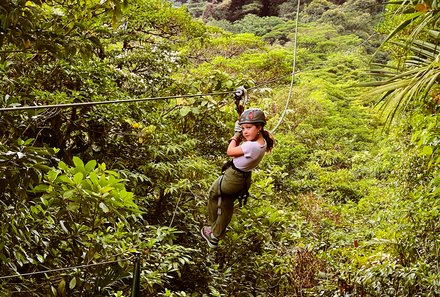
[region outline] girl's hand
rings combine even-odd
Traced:
[[[236,132],[233,137],[229,140],[229,143],[227,151],[227,155],[231,157],[238,157],[244,155],[243,151],[240,145],[239,145],[242,139],[241,133],[237,132]]]
[[[239,145],[243,139],[242,134],[241,132],[235,132],[234,136],[229,139],[229,143],[234,140],[235,141],[237,145]]]
[[[235,123],[234,127],[234,131],[236,132],[240,132],[241,134],[242,130],[242,129],[240,125],[239,126],[239,122],[238,119]]]

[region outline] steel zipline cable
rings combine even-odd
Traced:
[[[29,110],[46,109],[53,108],[62,108],[75,107],[90,106],[112,104],[131,103],[149,101],[167,100],[181,98],[199,97],[230,94],[236,91],[229,91],[227,92],[210,93],[202,94],[195,94],[179,95],[159,97],[153,97],[133,99],[112,100],[106,101],[100,101],[82,102],[62,104],[45,105],[27,106],[10,107],[4,108],[0,108],[0,112],[14,111]]]
[[[81,107],[86,106],[105,105],[114,104],[131,103],[151,101],[168,100],[172,99],[185,98],[201,97],[210,96],[217,96],[231,94],[235,93],[235,91],[225,91],[223,92],[217,92],[207,93],[193,94],[177,95],[158,97],[152,97],[132,99],[113,100],[103,101],[93,101],[83,102],[46,105],[22,106],[0,108],[0,112],[20,111],[29,110],[47,109],[58,108]],[[248,90],[251,90],[259,88],[264,85],[265,85],[285,79],[291,75],[288,75],[260,83],[255,86],[248,88]]]
[[[292,95],[294,81],[296,64],[297,48],[298,25],[300,6],[300,0],[298,0],[297,7],[296,15],[294,41],[294,58],[292,63],[292,67],[291,80],[290,87],[284,110],[278,122],[274,128],[270,131],[271,134],[275,133],[275,132],[281,124],[287,112],[287,111]]]
[[[124,259],[111,261],[102,262],[98,263],[88,264],[76,266],[62,268],[58,268],[49,270],[39,271],[20,274],[11,275],[5,276],[0,276],[0,280],[3,279],[7,279],[17,277],[31,276],[41,274],[51,273],[70,270],[87,268],[89,267],[119,263],[128,261],[132,261],[132,257]]]

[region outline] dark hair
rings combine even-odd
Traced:
[[[266,142],[267,146],[266,151],[267,152],[273,151],[272,150],[274,146],[274,143],[275,141],[273,137],[269,132],[270,131],[264,130],[264,125],[259,125],[261,128],[261,133]]]

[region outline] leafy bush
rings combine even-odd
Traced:
[[[170,274],[179,273],[180,267],[191,262],[188,249],[173,244],[177,233],[175,229],[162,227],[146,226],[142,223],[141,214],[131,192],[127,192],[117,172],[107,170],[105,164],[97,165],[96,161],[89,161],[86,165],[78,158],[74,158],[75,167],[70,167],[60,161],[58,168],[49,170],[44,176],[42,183],[32,188],[27,202],[20,206],[20,215],[2,227],[2,233],[8,244],[2,246],[1,257],[3,261],[2,274],[11,275],[51,269],[68,268],[83,264],[85,268],[50,276],[48,281],[44,281],[45,277],[40,274],[23,278],[20,282],[2,283],[2,290],[9,293],[11,286],[20,291],[36,281],[42,283],[38,293],[42,296],[54,291],[60,294],[84,294],[88,296],[109,293],[120,287],[119,283],[125,283],[131,267],[126,262],[130,255],[130,251],[141,251],[148,254],[148,260],[143,265],[143,291],[156,292],[155,285],[164,283]],[[6,207],[2,213],[5,219],[11,216],[13,209],[2,203]],[[160,259],[160,265],[155,265],[155,259]],[[113,261],[109,264],[99,263]]]

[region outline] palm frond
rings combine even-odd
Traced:
[[[391,42],[391,43],[402,47],[412,51],[415,53],[422,55],[430,59],[434,60],[437,54],[438,56],[438,52],[434,51],[422,46],[424,42],[415,40],[411,43],[405,43],[397,41],[395,41]]]
[[[367,73],[370,75],[372,75],[378,78],[390,78],[394,77],[396,73],[394,72],[387,71],[382,69],[369,69],[371,70]],[[359,84],[359,86],[372,86],[369,84],[374,83],[380,83],[383,81],[377,81],[375,82],[370,82]]]
[[[410,56],[405,62],[405,66],[406,64],[408,68],[415,67],[421,65],[429,65],[432,61],[426,58],[423,58],[419,56]]]
[[[361,84],[366,87],[374,87],[367,95],[375,95],[382,94],[377,104],[382,112],[387,112],[387,122],[392,122],[395,116],[402,112],[410,112],[414,107],[426,105],[430,101],[426,101],[432,89],[437,87],[440,83],[440,31],[437,30],[440,14],[438,1],[429,2],[430,6],[426,6],[426,10],[421,11],[420,4],[427,5],[421,0],[390,1],[386,4],[393,4],[401,6],[395,10],[395,15],[405,15],[405,20],[399,23],[388,35],[382,45],[388,42],[399,47],[404,51],[398,66],[373,64],[370,73],[379,80]],[[400,33],[406,34],[407,38],[399,40],[392,40]]]
[[[428,33],[431,38],[438,40],[440,40],[440,31],[430,29],[429,31],[428,29]]]
[[[371,63],[370,65],[379,67],[384,68],[396,70],[396,71],[399,70],[399,67],[387,64],[375,63]]]
[[[383,42],[384,43],[388,42],[393,37],[404,29],[416,19],[421,16],[421,13],[416,13],[418,14],[415,14],[409,18],[400,23],[385,39]]]
[[[397,80],[399,81],[384,83],[386,82],[379,82],[375,85],[371,82],[371,86],[376,86],[377,87],[369,92],[369,94],[374,95],[380,94],[391,91],[393,92],[406,86],[407,86],[410,80],[406,80]]]

